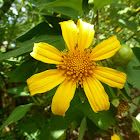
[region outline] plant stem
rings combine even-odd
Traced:
[[[125,95],[124,95],[120,89],[117,89],[118,91],[124,98],[125,99],[128,101],[129,101]]]
[[[113,128],[113,134],[115,134],[115,125]]]
[[[108,86],[109,89],[111,94],[114,99],[116,98],[116,95],[113,90],[112,87]]]
[[[38,105],[40,105],[36,99],[32,96],[31,96],[34,102]]]

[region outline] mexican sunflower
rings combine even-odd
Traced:
[[[117,134],[113,134],[113,136],[111,136],[111,140],[120,140],[120,138]]]
[[[124,84],[126,80],[126,74],[110,68],[98,66],[100,65],[97,62],[97,61],[109,58],[115,54],[120,48],[120,42],[118,41],[116,36],[111,37],[108,39],[102,42],[92,49],[88,49],[92,42],[95,32],[92,24],[84,22],[80,18],[76,24],[71,20],[60,22],[63,37],[68,49],[65,53],[58,50],[54,47],[44,42],[36,43],[34,45],[33,51],[31,52],[31,56],[36,59],[45,63],[56,64],[57,69],[46,70],[46,71],[36,74],[30,77],[27,81],[28,86],[32,97],[34,94],[46,92],[59,85],[54,96],[53,97],[51,106],[52,114],[65,116],[65,113],[68,109],[70,105],[71,100],[73,99],[76,88],[80,85],[84,90],[91,107],[95,113],[104,110],[108,110],[110,106],[109,98],[102,85],[99,81],[101,81],[112,87],[123,88]]]

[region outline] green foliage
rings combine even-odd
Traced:
[[[87,125],[86,118],[87,117],[84,117],[80,125],[80,129],[79,133],[78,140],[82,140],[85,132],[86,130]]]
[[[37,42],[45,42],[53,45],[59,48],[63,43],[64,45],[64,43],[61,36],[44,35],[43,35],[38,37],[37,37],[30,40],[28,40],[24,42],[19,46],[21,47],[17,49],[6,53],[0,56],[0,60],[7,59],[11,57],[21,55],[25,53],[30,52],[33,48],[33,44]]]
[[[19,120],[22,119],[29,110],[33,104],[31,102],[30,104],[22,105],[17,107],[11,114],[8,118],[3,124],[0,129],[0,130],[4,128],[6,126]]]
[[[109,128],[109,126],[113,125],[115,122],[115,120],[112,112],[110,111],[104,111],[96,113],[94,112],[93,111],[90,106],[88,102],[85,102],[85,103],[78,106],[78,107],[84,114],[86,116],[94,123],[100,128],[105,130]]]
[[[140,122],[134,117],[131,118],[133,118],[135,127],[137,127],[137,129],[140,130]],[[140,135],[140,131],[139,130],[139,133]]]
[[[120,70],[126,73],[127,75],[127,82],[135,87],[139,89],[140,87],[139,88],[140,78],[140,70],[138,68],[140,65],[139,61],[137,60],[135,56],[134,55],[131,61],[127,66],[118,68]]]
[[[60,6],[65,7],[69,7],[74,9],[82,13],[83,12],[82,9],[82,0],[66,0],[68,1],[61,0],[57,0],[55,1],[54,1],[50,3],[50,2],[46,4],[45,3],[45,7],[62,7]]]
[[[116,1],[117,0],[108,0],[104,1],[100,0],[94,0],[94,7],[95,11],[96,11],[103,7],[112,3]]]
[[[115,131],[123,133],[124,139],[126,134],[124,127],[130,130],[129,135],[129,139],[133,139],[134,135],[138,136],[138,132],[140,132],[140,125],[135,116],[138,114],[140,101],[140,41],[139,36],[140,26],[140,5],[139,0],[129,1],[131,0],[103,0],[105,1],[99,0],[20,0],[16,1],[12,0],[8,1],[0,1],[0,83],[0,139],[4,140],[15,139],[38,140],[61,140],[74,138],[79,140],[86,139],[92,139],[98,136],[103,139],[110,139],[115,127]],[[124,50],[122,48],[123,55],[118,56],[115,59],[121,63],[117,68],[114,60],[108,59],[101,62],[103,66],[110,67],[126,73],[127,77],[125,87],[121,90],[104,85],[106,93],[108,94],[111,105],[109,111],[101,111],[97,113],[93,112],[82,88],[79,87],[76,91],[73,99],[70,104],[70,107],[66,113],[65,117],[53,115],[51,111],[51,103],[57,87],[48,92],[31,97],[27,85],[26,80],[31,76],[37,73],[50,69],[56,69],[55,65],[46,64],[31,58],[30,53],[33,49],[34,43],[45,42],[52,45],[61,51],[66,51],[67,48],[63,39],[59,22],[60,22],[72,19],[76,23],[79,18],[80,18],[87,22],[94,24],[95,34],[91,47],[116,34],[120,42],[125,46],[129,46],[129,50],[133,50],[133,58],[124,65],[120,61],[120,57],[122,56],[125,61],[128,56],[128,52],[124,54]],[[117,109],[120,99],[127,101],[129,106],[125,113],[117,114]],[[135,134],[131,132],[132,123],[135,131]],[[118,118],[122,115],[122,121]],[[124,124],[125,126],[121,128]]]

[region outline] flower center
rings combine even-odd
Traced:
[[[66,78],[69,80],[73,80],[77,82],[77,84],[78,84],[82,85],[84,78],[85,78],[91,75],[93,71],[93,67],[95,64],[90,58],[91,52],[92,51],[88,49],[83,52],[79,51],[81,50],[76,49],[73,51],[67,51],[67,54],[63,54],[62,56],[63,58],[63,62],[65,62],[61,65],[59,65],[56,67],[60,70],[64,70],[65,72]]]

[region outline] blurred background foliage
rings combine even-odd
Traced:
[[[66,0],[0,0],[0,140],[52,140],[63,140],[67,139],[76,140],[76,139],[81,140],[83,139],[88,140],[100,139],[109,140],[114,131],[120,136],[121,140],[138,140],[140,133],[140,37],[140,0]],[[105,89],[109,96],[111,104],[110,110],[97,113],[97,114],[92,111],[82,89],[78,87],[74,98],[71,103],[71,105],[64,118],[60,116],[56,116],[51,113],[50,107],[52,98],[55,92],[56,88],[46,93],[40,94],[30,97],[29,91],[26,82],[27,78],[36,73],[38,73],[51,68],[57,68],[53,65],[45,64],[34,59],[29,55],[33,47],[33,43],[44,42],[51,44],[60,50],[65,50],[65,44],[61,34],[59,23],[61,21],[71,19],[77,22],[78,17],[83,19],[83,20],[94,24],[96,34],[93,40],[92,47],[102,41],[116,34],[122,45],[126,44],[119,55],[114,58],[102,61],[102,64],[119,70],[125,72],[127,75],[127,80],[124,89],[120,90],[104,85]],[[133,51],[133,58],[132,55],[132,49]]]

